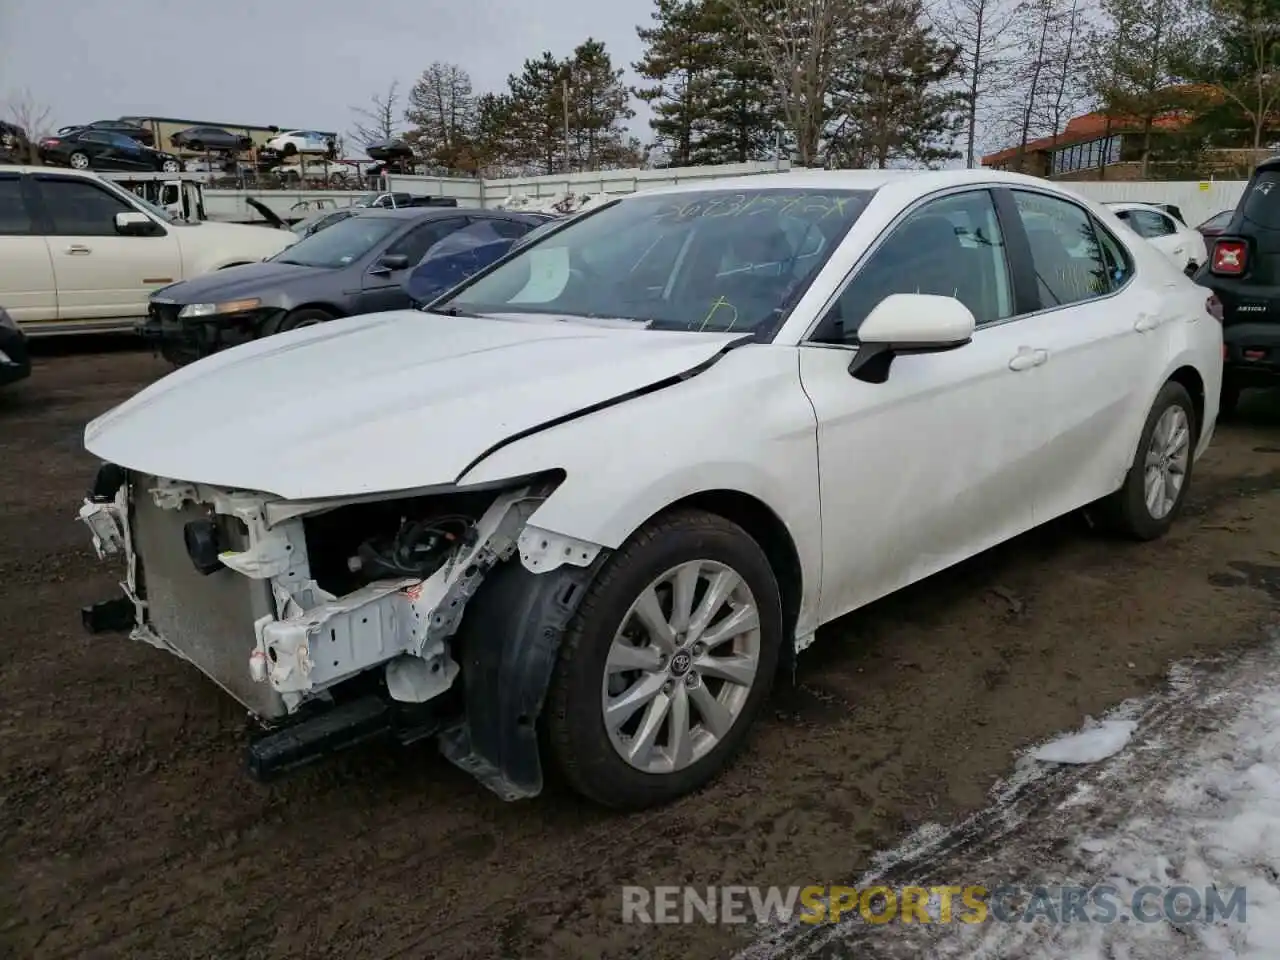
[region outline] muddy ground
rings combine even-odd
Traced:
[[[146,353],[98,346],[45,351],[28,383],[0,390],[0,957],[590,958],[726,957],[745,944],[742,931],[703,925],[654,928],[620,923],[622,885],[849,883],[868,867],[870,856],[922,822],[952,820],[983,805],[987,788],[1008,768],[1013,750],[1160,685],[1170,660],[1248,644],[1275,610],[1280,559],[1280,402],[1247,398],[1240,423],[1221,427],[1212,451],[1199,467],[1188,511],[1168,539],[1146,546],[1097,539],[1075,518],[1056,523],[837,623],[801,658],[797,688],[780,692],[748,753],[714,786],[665,810],[633,816],[603,814],[554,785],[537,801],[505,805],[423,745],[349,753],[271,787],[251,783],[240,768],[245,729],[241,711],[191,667],[117,635],[90,637],[79,629],[79,607],[114,593],[115,569],[96,560],[74,515],[94,465],[80,448],[83,424],[166,370]]]

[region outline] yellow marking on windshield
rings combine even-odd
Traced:
[[[730,303],[724,296],[719,296],[712,304],[711,308],[698,328],[698,332],[703,332],[714,316],[722,307],[727,308],[732,312],[732,316],[728,325],[723,332],[730,332],[733,328],[739,318],[739,314],[735,306]]]

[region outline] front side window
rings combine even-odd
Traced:
[[[44,206],[52,221],[53,234],[65,236],[118,236],[114,218],[117,213],[135,212],[133,207],[117,196],[89,181],[50,179],[41,178],[38,183]]]
[[[27,235],[34,233],[34,226],[24,200],[21,182],[18,177],[0,176],[0,236]]]
[[[835,305],[820,339],[848,342],[872,310],[888,296],[900,293],[928,294],[956,298],[971,310],[978,325],[990,324],[1013,316],[1012,290],[1003,237],[990,193],[985,190],[972,190],[926,202],[903,219],[860,268]]]
[[[634,320],[658,329],[755,333],[764,339],[773,334],[864,209],[871,191],[772,188],[741,190],[710,189],[672,194],[637,194],[587,214],[519,248],[519,253],[468,285],[435,309],[468,313],[549,314],[566,318]]]
[[[1076,303],[1106,294],[1112,289],[1109,272],[1090,217],[1084,209],[1064,199],[1019,190],[1013,191],[1016,207],[1028,240],[1041,303],[1046,308]]]
[[[298,241],[271,259],[278,262],[333,269],[347,266],[366,255],[377,245],[401,228],[403,221],[393,217],[353,216]]]
[[[466,218],[450,218],[441,220],[432,220],[416,227],[398,239],[385,251],[387,255],[405,255],[411,266],[420,262],[431,248],[454,232],[466,226],[467,222]]]

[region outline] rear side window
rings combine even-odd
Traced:
[[[1246,189],[1241,205],[1241,213],[1246,220],[1257,226],[1269,229],[1280,229],[1280,170],[1267,170],[1258,174]]]
[[[1106,260],[1091,218],[1084,209],[1064,199],[1020,190],[1012,192],[1028,240],[1041,303],[1044,308],[1069,305],[1107,294],[1113,289]]]
[[[21,181],[16,177],[0,177],[0,236],[29,235],[34,232],[33,223],[24,201],[21,188]]]
[[[1116,290],[1125,284],[1133,273],[1133,263],[1127,251],[1117,239],[1095,220],[1093,225],[1107,270],[1110,290]]]

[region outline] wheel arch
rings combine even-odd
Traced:
[[[1205,423],[1204,418],[1206,406],[1206,390],[1203,378],[1196,368],[1188,364],[1184,364],[1173,371],[1165,382],[1176,382],[1183,386],[1191,397],[1196,418],[1197,437],[1203,433]]]
[[[324,312],[336,319],[347,316],[348,312],[328,301],[311,301],[291,306],[284,315],[289,316],[307,310],[316,310]]]
[[[779,662],[780,673],[790,675],[795,659],[795,635],[803,596],[804,580],[803,568],[795,541],[786,525],[773,509],[755,496],[732,489],[715,489],[692,494],[670,504],[643,522],[648,523],[658,516],[677,510],[691,508],[721,517],[740,527],[764,552],[777,582],[782,602],[784,641]]]

